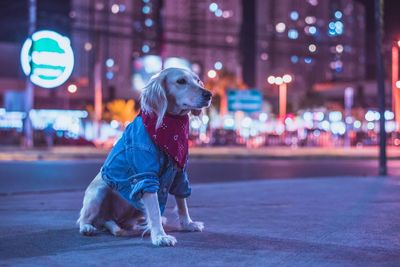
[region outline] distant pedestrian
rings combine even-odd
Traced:
[[[44,130],[46,144],[49,148],[53,147],[54,143],[54,139],[55,131],[52,123],[48,123],[45,129]]]

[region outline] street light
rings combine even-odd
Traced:
[[[289,84],[293,80],[292,76],[288,74],[284,74],[283,76],[272,76],[272,75],[267,78],[268,83],[272,85],[278,85],[279,89],[279,116],[282,120],[286,117],[287,103],[287,84]]]
[[[400,40],[393,42],[392,49],[392,95],[393,111],[395,115],[395,119],[398,129],[400,129],[400,95],[399,66],[399,56]]]
[[[69,86],[68,84],[67,90],[71,95],[76,93],[78,89],[77,85],[75,84],[70,84]],[[71,100],[69,94],[66,98],[66,109],[69,110],[70,108],[70,102]]]
[[[67,89],[69,93],[73,94],[77,92],[77,86],[74,84],[70,84]]]

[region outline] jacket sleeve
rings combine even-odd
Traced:
[[[160,163],[158,155],[145,146],[134,146],[127,150],[128,155],[127,156],[128,163],[134,171],[134,175],[129,179],[131,190],[129,197],[133,200],[140,200],[144,193],[156,193],[159,189],[160,184],[158,174],[160,170]]]
[[[188,176],[186,168],[183,170],[179,170],[170,188],[170,189],[169,193],[174,195],[177,197],[182,198],[186,198],[190,196],[191,194],[191,188],[189,184]]]

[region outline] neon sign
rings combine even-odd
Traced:
[[[69,38],[63,36],[53,31],[43,30],[34,33],[31,38],[27,39],[22,46],[20,58],[23,71],[35,85],[46,88],[53,88],[61,85],[69,78],[72,72],[74,64],[74,57]]]

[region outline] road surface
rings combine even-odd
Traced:
[[[202,183],[256,180],[310,177],[355,176],[360,177],[377,175],[377,160],[323,159],[245,159],[194,159],[190,161],[189,170],[190,179],[193,184]],[[24,161],[16,162],[8,161],[0,162],[0,193],[24,192],[56,190],[73,190],[85,188],[97,173],[103,162],[102,160],[66,160],[64,161]],[[400,160],[389,161],[389,174],[393,176],[400,176]]]

